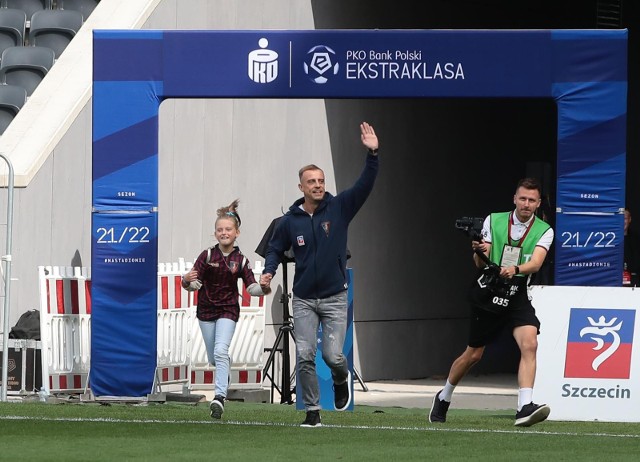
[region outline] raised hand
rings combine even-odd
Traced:
[[[372,126],[366,122],[362,122],[360,126],[361,132],[361,138],[363,145],[367,148],[371,150],[377,150],[379,146],[378,139]]]

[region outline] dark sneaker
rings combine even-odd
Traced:
[[[317,427],[322,427],[320,413],[317,409],[313,411],[307,411],[305,421],[299,426],[304,427],[310,427],[308,428]]]
[[[342,384],[338,385],[334,383],[333,387],[334,391],[334,406],[337,411],[343,411],[348,408],[351,402],[351,373],[349,370],[347,380]]]
[[[446,422],[446,417],[450,404],[451,403],[440,399],[440,394],[442,391],[441,389],[434,397],[432,405],[429,416],[429,421],[433,423],[434,422]]]
[[[210,405],[210,414],[212,418],[217,419],[221,419],[222,415],[224,411],[224,406],[225,398],[217,394],[212,401]]]
[[[550,408],[547,404],[539,405],[532,402],[522,407],[516,414],[515,426],[528,427],[545,420],[550,415]]]

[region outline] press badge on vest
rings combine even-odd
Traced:
[[[515,266],[519,265],[520,260],[522,252],[522,248],[505,244],[502,253],[500,266],[505,267]]]

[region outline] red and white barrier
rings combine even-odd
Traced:
[[[160,263],[158,267],[157,336],[157,354],[156,385],[176,383],[185,383],[189,382],[190,352],[190,341],[192,320],[194,316],[195,300],[195,292],[187,292],[181,285],[182,275],[189,270],[183,259],[176,263]]]
[[[80,393],[87,390],[90,365],[91,305],[91,289],[90,270],[86,268],[55,267],[39,267],[42,353],[43,394],[58,393]],[[182,259],[176,263],[162,263],[158,265],[157,336],[157,365],[154,389],[166,384],[183,383],[185,388],[196,389],[213,388],[215,367],[209,366],[204,345],[196,317],[197,293],[184,290],[181,285],[181,276],[193,266]],[[231,368],[232,388],[261,388],[264,348],[264,315],[265,297],[251,297],[239,279],[241,314],[230,349],[233,360]],[[258,278],[261,267],[254,270]]]
[[[230,347],[230,355],[232,359],[230,370],[230,389],[261,389],[263,377],[262,371],[263,367],[264,347],[265,315],[264,307],[266,302],[265,297],[251,297],[241,279],[238,282],[240,310],[240,315]],[[209,364],[206,350],[197,319],[194,312],[191,334],[192,340],[189,389],[206,390],[213,389],[215,380],[215,367]],[[256,262],[254,274],[257,280],[262,271],[261,262]]]
[[[65,392],[74,393],[86,390],[90,366],[91,304],[91,284],[89,268],[69,267],[44,267],[39,267],[41,340],[42,348],[42,392],[46,394]]]
[[[264,297],[253,297],[260,300],[263,305],[254,307],[241,307],[240,315],[230,347],[230,355],[232,359],[230,371],[231,389],[258,389],[262,387],[263,374],[264,336],[265,325],[264,310]],[[194,319],[192,334],[193,346],[192,351],[190,385],[190,389],[214,389],[215,367],[208,363],[206,350],[197,319]]]

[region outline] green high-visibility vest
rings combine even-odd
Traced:
[[[518,241],[512,241],[508,235],[509,229],[508,225],[512,212],[503,212],[499,213],[492,213],[490,216],[491,238],[492,238],[491,249],[489,257],[492,262],[499,264],[505,244],[523,248],[518,264],[520,265],[529,261],[538,242],[542,236],[550,227],[550,225],[538,217],[535,217],[531,227],[525,237],[524,242]],[[519,278],[527,275],[519,274]]]

